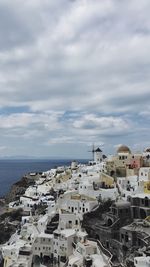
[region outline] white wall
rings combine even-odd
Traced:
[[[137,257],[135,258],[134,259],[134,263],[135,267],[149,267],[150,265],[150,257]]]
[[[139,173],[139,181],[148,181],[150,178],[150,168],[145,168],[147,167],[143,168],[140,168]]]

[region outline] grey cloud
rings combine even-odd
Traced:
[[[32,0],[23,2],[6,0],[0,3],[0,91],[0,107],[15,106],[26,106],[36,115],[40,117],[38,122],[34,123],[35,129],[35,135],[39,131],[47,141],[49,133],[54,143],[62,136],[62,141],[69,143],[77,141],[84,141],[85,132],[89,134],[88,144],[93,139],[105,142],[117,136],[120,140],[126,132],[126,139],[129,143],[129,137],[133,138],[133,130],[131,126],[135,126],[135,131],[139,130],[133,119],[129,122],[125,120],[125,116],[138,114],[148,109],[150,102],[149,75],[150,59],[149,55],[150,39],[150,26],[149,9],[150,5],[148,0],[120,1],[115,0],[97,1],[90,0],[72,1],[65,0],[53,1]],[[60,127],[54,129],[55,134],[49,132],[56,124],[48,120],[47,127],[43,127],[42,118],[43,114],[47,114],[49,110],[53,111],[52,117],[58,111],[64,113],[68,110],[77,112],[78,116],[59,122],[60,116],[57,122]],[[93,114],[97,119],[97,114],[106,120],[111,117],[115,119],[114,124],[106,128],[100,120],[96,121],[85,119],[85,114]],[[31,123],[25,126],[27,130],[24,137],[32,136],[30,129],[34,130]],[[14,135],[23,130],[15,130],[16,126],[14,124]],[[75,127],[78,121],[81,127]],[[122,121],[118,127],[117,121]],[[5,126],[8,119],[5,117]]]

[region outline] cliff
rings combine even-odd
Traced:
[[[0,215],[0,244],[2,244],[9,240],[9,239],[13,233],[15,233],[19,226],[21,221],[22,213],[22,209],[18,209],[18,210],[7,212],[4,213]]]
[[[34,185],[35,183],[35,181],[36,177],[32,177],[28,175],[29,176],[23,176],[21,180],[13,184],[9,192],[5,197],[6,203],[8,203],[16,200],[25,193],[26,189],[31,185]]]

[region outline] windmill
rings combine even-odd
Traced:
[[[87,151],[91,153],[92,151],[92,159],[94,162],[94,154],[96,150],[95,149],[94,143],[92,146],[92,150],[91,151]]]
[[[102,151],[99,147],[95,149],[94,143],[91,151],[88,152],[92,152],[93,157],[93,161],[96,162],[101,162],[102,160],[106,158],[106,156],[104,155],[102,155]]]

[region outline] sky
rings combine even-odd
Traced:
[[[150,0],[104,0],[12,0],[0,0],[0,157],[15,157],[26,156],[30,157],[87,158],[92,156],[89,152],[93,143],[101,148],[105,154],[114,153],[118,144],[127,144],[134,152],[150,146],[150,42],[150,18],[149,14]]]

